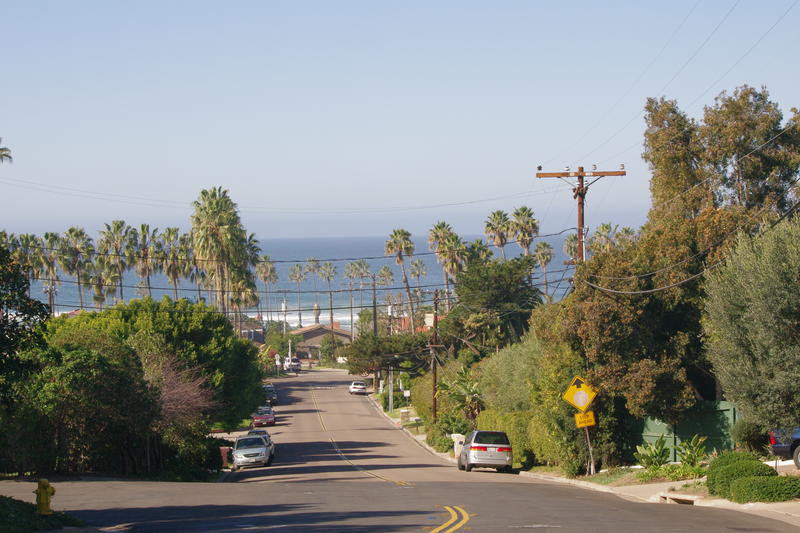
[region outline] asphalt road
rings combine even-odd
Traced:
[[[790,525],[749,514],[712,508],[631,502],[609,494],[478,469],[468,474],[427,452],[409,436],[393,427],[365,397],[348,395],[347,388],[351,378],[339,372],[319,370],[276,381],[280,399],[277,426],[269,429],[279,449],[271,467],[247,469],[230,474],[224,483],[202,484],[94,480],[58,483],[54,504],[99,527],[115,526],[117,531],[157,532],[264,531],[276,529],[301,532],[408,532],[451,533],[455,531],[486,532],[529,530],[560,532],[779,532],[795,530]],[[0,481],[0,493],[31,500],[26,485]]]

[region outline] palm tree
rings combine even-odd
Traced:
[[[551,245],[543,241],[537,243],[534,254],[536,260],[543,271],[544,285],[544,293],[549,302],[550,298],[548,291],[547,272],[547,266],[553,257],[553,251]]]
[[[131,254],[131,250],[133,230],[128,224],[121,220],[114,220],[111,224],[105,223],[105,229],[100,232],[100,237],[98,241],[98,248],[99,252],[106,255],[110,264],[117,270],[117,274],[119,295],[119,301],[124,301],[123,283],[124,273],[128,269],[127,259]]]
[[[333,331],[334,326],[333,315],[333,303],[331,282],[336,276],[338,268],[330,262],[325,262],[318,268],[318,274],[321,279],[327,282],[329,298],[330,322],[332,350],[335,346],[335,337]]]
[[[46,278],[43,288],[48,297],[48,304],[52,315],[55,310],[57,287],[60,283],[58,272],[58,266],[60,242],[60,234],[52,232],[46,232],[43,236],[43,247],[41,248],[40,259],[43,269],[43,273]]]
[[[371,270],[371,267],[367,260],[363,259],[356,260],[356,270],[360,279],[359,286],[360,284],[360,307],[363,308],[364,307],[363,300],[363,295],[364,283],[373,278],[373,274]]]
[[[467,263],[488,261],[493,255],[493,253],[489,246],[481,239],[477,239],[467,246]]]
[[[633,242],[637,239],[637,235],[634,229],[626,226],[621,229],[617,231],[615,236],[618,245],[624,245]]]
[[[455,406],[461,410],[474,429],[476,420],[484,406],[483,399],[479,389],[477,380],[471,377],[469,367],[463,366],[456,374],[455,378],[451,380],[442,380],[438,387],[437,396],[441,394],[451,400]]]
[[[412,333],[416,332],[414,314],[414,308],[404,262],[405,257],[412,257],[415,249],[414,243],[411,240],[411,233],[404,229],[401,228],[393,230],[385,244],[385,251],[386,255],[394,255],[397,264],[401,265],[402,277],[410,308],[410,321]]]
[[[28,280],[28,286],[27,290],[28,296],[30,299],[31,283],[40,277],[42,270],[40,262],[42,243],[38,236],[34,234],[20,234],[16,240],[16,244],[11,254],[12,258],[19,264],[21,269],[25,272]]]
[[[361,274],[359,270],[359,265],[357,261],[346,264],[344,271],[344,276],[348,284],[349,300],[351,339],[351,343],[354,339],[355,327],[354,320],[353,284],[355,280],[361,278]]]
[[[316,257],[312,257],[307,259],[305,269],[306,273],[312,274],[312,279],[314,283],[314,287],[315,303],[318,304],[317,281],[317,277],[319,273],[320,267],[320,262]]]
[[[235,274],[230,280],[230,305],[234,308],[233,321],[234,328],[241,336],[243,323],[242,310],[258,303],[257,289],[251,276]]]
[[[206,272],[197,257],[194,251],[194,244],[195,240],[193,236],[192,232],[183,235],[183,251],[186,269],[186,275],[190,282],[194,283],[196,287],[198,304],[203,300],[201,290],[201,285],[206,285]]]
[[[271,284],[278,282],[278,274],[274,264],[269,255],[264,255],[259,258],[259,262],[257,263],[255,268],[256,276],[261,280],[265,287],[265,291],[267,308],[267,320],[272,321],[271,302]]]
[[[419,258],[412,260],[410,266],[409,273],[411,277],[416,279],[417,286],[415,290],[417,304],[418,308],[422,299],[421,295],[423,290],[419,287],[421,280],[421,278],[427,276],[427,271],[426,266],[423,260]]]
[[[161,267],[172,285],[173,289],[173,300],[178,301],[178,284],[186,269],[186,265],[184,261],[184,248],[185,242],[182,242],[182,237],[177,227],[167,227],[160,236],[159,241],[159,246],[161,251],[160,258]]]
[[[161,245],[158,235],[158,229],[150,229],[149,224],[141,224],[138,230],[133,229],[131,235],[131,240],[132,244],[131,253],[135,269],[141,280],[141,286],[144,294],[148,298],[152,296],[151,291],[150,276],[161,270]]]
[[[578,248],[578,234],[570,234],[564,239],[563,250],[564,252],[570,259],[569,263],[574,264],[577,262]]]
[[[518,245],[522,248],[524,257],[530,255],[530,247],[534,238],[539,234],[539,221],[535,219],[533,210],[526,206],[516,208],[512,214],[511,229],[514,235]]]
[[[449,281],[451,277],[455,279],[457,275],[463,268],[467,260],[468,252],[466,245],[457,234],[451,234],[441,243],[439,248],[442,253],[442,265],[445,272],[445,308],[448,312],[450,308],[450,286]]]
[[[227,300],[226,293],[232,272],[247,270],[247,263],[250,252],[243,251],[249,241],[238,214],[237,207],[228,195],[228,191],[219,187],[202,190],[198,199],[193,202],[194,211],[191,218],[195,260],[202,266],[215,290],[215,305],[224,315],[227,311]]]
[[[118,270],[110,255],[96,255],[93,262],[87,265],[90,273],[88,278],[89,283],[93,290],[93,301],[99,310],[103,309],[108,297],[112,296],[116,293],[118,285]]]
[[[300,264],[293,264],[289,271],[288,277],[289,281],[297,284],[298,315],[298,327],[301,328],[302,324],[301,297],[301,283],[306,280],[307,272]]]
[[[485,235],[494,245],[500,248],[504,261],[506,258],[504,247],[508,240],[508,235],[511,229],[511,223],[506,212],[500,210],[496,210],[490,214],[485,223]]]
[[[435,252],[437,258],[437,262],[442,265],[442,269],[445,285],[448,285],[447,273],[444,267],[444,257],[441,251],[441,244],[450,236],[455,234],[451,226],[447,223],[443,221],[439,221],[433,225],[433,226],[429,231],[427,240],[431,251]]]
[[[95,251],[92,241],[83,228],[72,226],[66,231],[61,240],[60,262],[63,270],[70,275],[75,276],[78,288],[80,308],[84,309],[84,302],[83,285],[86,280],[86,273],[91,263],[91,258]]]
[[[12,162],[13,160],[12,158],[10,149],[0,146],[0,163],[7,162]],[[0,143],[2,142],[2,138],[0,138]]]
[[[378,271],[376,275],[378,285],[387,287],[392,285],[394,281],[394,275],[392,269],[387,265],[383,265]]]
[[[610,251],[615,246],[615,233],[617,226],[612,226],[612,223],[604,223],[599,225],[589,241],[589,249],[594,254]]]

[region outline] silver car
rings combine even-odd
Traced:
[[[469,472],[475,467],[483,467],[494,468],[499,472],[512,472],[512,447],[506,433],[497,431],[478,431],[471,432],[462,444],[462,448],[458,458],[458,468]]]
[[[233,456],[233,470],[248,466],[267,466],[271,464],[274,458],[275,452],[275,444],[268,435],[249,436],[237,438],[232,452]]]

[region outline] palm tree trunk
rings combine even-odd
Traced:
[[[298,289],[297,293],[298,305],[298,328],[302,328],[302,322],[301,301],[300,284],[298,281]]]
[[[413,334],[416,330],[415,325],[414,312],[414,308],[412,299],[408,280],[403,262],[400,262],[401,267],[403,279],[409,303],[410,309],[410,319],[411,331]]]
[[[543,275],[544,285],[545,298],[549,303],[549,294],[547,278],[547,270],[546,265],[543,265]]]
[[[349,298],[350,306],[350,323],[351,333],[350,335],[351,339],[351,343],[354,339],[354,335],[355,327],[354,322],[353,303],[352,282],[350,282]]]
[[[500,247],[503,260],[505,261],[506,260],[506,256],[505,252],[504,247],[502,244]]]
[[[173,279],[172,281],[173,289],[174,299],[177,303],[178,298],[177,279]]]
[[[332,355],[335,348],[335,337],[333,329],[334,328],[333,313],[333,307],[332,292],[331,287],[329,281],[329,300],[330,318],[331,340],[331,345]]]
[[[123,272],[122,268],[121,263],[118,262],[117,268],[119,279],[118,285],[120,302],[124,302],[123,287]],[[121,257],[118,257],[118,261],[121,261]]]
[[[79,293],[80,309],[84,309],[84,299],[82,283],[81,279],[82,275],[81,269],[77,267],[76,272],[77,282]]]

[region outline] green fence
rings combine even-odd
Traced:
[[[639,421],[637,431],[641,438],[641,443],[654,443],[662,434],[671,450],[672,461],[677,461],[676,449],[678,444],[684,440],[689,440],[696,434],[707,437],[706,444],[707,451],[730,449],[732,445],[730,434],[730,429],[737,419],[738,414],[734,405],[727,401],[702,401],[685,413],[681,421],[674,425],[650,418]]]

